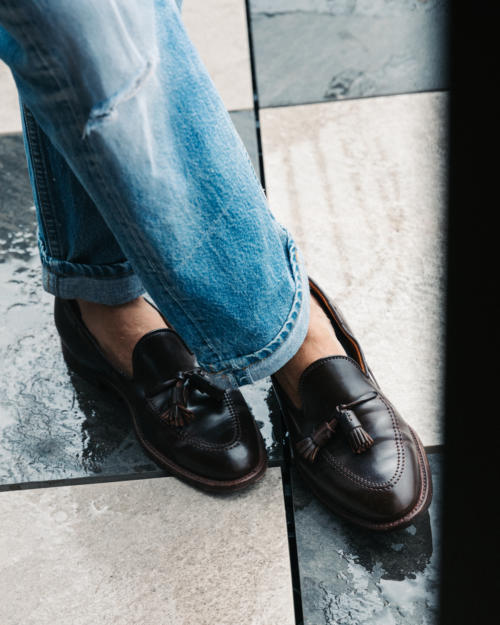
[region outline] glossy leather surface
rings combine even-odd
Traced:
[[[318,497],[334,511],[361,525],[375,529],[389,529],[406,525],[430,503],[432,489],[430,472],[423,448],[416,435],[381,391],[371,373],[361,349],[337,308],[311,280],[311,292],[323,306],[349,356],[333,356],[320,359],[309,366],[301,376],[299,390],[302,401],[302,410],[295,409],[274,378],[273,383],[284,412],[294,448],[295,461],[304,478]],[[351,402],[371,391],[373,398],[353,408],[358,420],[373,440],[373,446],[362,453],[354,453],[344,434],[339,428],[321,448],[314,461],[306,460],[296,449],[297,443],[310,435],[322,423],[336,417],[336,406]]]
[[[186,409],[192,415],[190,421],[178,426],[167,423],[163,415],[173,400],[174,386],[165,383],[188,371],[198,370],[199,374],[210,383],[210,374],[200,372],[196,358],[176,332],[170,329],[159,329],[148,333],[139,340],[134,349],[132,358],[134,377],[130,379],[111,365],[102,352],[98,344],[83,322],[76,301],[56,298],[54,310],[56,326],[60,335],[64,354],[69,366],[83,377],[109,386],[125,400],[132,415],[136,434],[146,449],[161,466],[196,485],[213,490],[230,490],[241,487],[263,475],[266,467],[266,453],[262,438],[244,398],[238,389],[220,389],[215,393],[207,393],[188,381],[183,394]]]

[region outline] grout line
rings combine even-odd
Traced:
[[[0,484],[0,492],[35,489],[53,487],[67,486],[102,483],[127,481],[166,477],[171,477],[167,472],[160,469],[147,471],[141,473],[119,474],[115,474],[56,479],[14,483],[10,484]]]
[[[231,116],[232,113],[250,113],[254,112],[254,108],[249,108],[251,107],[247,108],[233,109],[229,110],[228,108],[228,112]]]
[[[131,473],[81,476],[72,478],[50,479],[45,480],[7,483],[0,483],[0,492],[65,486],[127,481],[171,477],[175,477],[160,469],[154,469],[138,473]],[[282,448],[284,452],[284,457],[283,461],[277,460],[271,460],[267,463],[269,468],[281,467],[284,474],[285,470],[289,477],[290,454],[288,436],[282,444]],[[445,445],[424,446],[427,454],[441,453],[445,453]]]
[[[291,108],[295,107],[320,105],[328,103],[339,103],[349,101],[356,101],[369,100],[379,98],[390,98],[411,95],[416,95],[438,93],[450,93],[450,88],[442,88],[440,89],[426,90],[410,92],[404,92],[389,94],[383,94],[367,95],[355,97],[341,98],[327,98],[320,100],[305,101],[279,104],[270,104],[260,107],[263,110],[282,108]]]
[[[284,452],[284,461],[281,469],[282,473],[283,493],[287,527],[287,532],[289,547],[290,567],[291,571],[295,621],[296,625],[304,625],[303,609],[301,591],[300,573],[298,555],[295,526],[293,494],[290,471],[290,462],[291,458],[289,442],[289,438],[287,434],[282,440],[282,445]]]
[[[440,453],[444,453],[445,451],[445,445],[443,444],[440,444],[436,445],[424,446],[424,448],[427,454]]]
[[[256,132],[258,157],[259,161],[260,176],[262,187],[266,193],[263,155],[261,134],[260,117],[259,111],[260,111],[255,62],[253,40],[251,26],[251,21],[250,0],[245,0],[245,4],[249,50],[252,86],[253,96],[255,128]]]
[[[126,473],[101,475],[90,475],[71,478],[51,479],[44,480],[9,483],[0,483],[0,492],[22,490],[67,486],[91,484],[114,482],[130,481],[171,477],[176,477],[161,469],[153,469],[139,473]],[[267,463],[269,468],[279,467],[283,464],[278,460],[272,460]]]
[[[281,467],[283,490],[283,497],[286,517],[290,564],[294,607],[295,625],[303,625],[303,613],[297,545],[296,540],[293,499],[290,472],[290,452],[288,437],[284,434],[281,445],[284,456]],[[259,99],[251,22],[250,0],[245,0],[245,4],[251,73],[254,107],[255,126],[261,183],[265,194],[266,192],[264,165],[261,131]],[[281,431],[285,432],[283,421]],[[282,419],[280,410],[280,418]]]

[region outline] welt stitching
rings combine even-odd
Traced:
[[[393,409],[383,396],[378,395],[386,407],[390,415],[395,437],[395,441],[398,455],[397,466],[394,475],[390,480],[380,483],[360,477],[348,469],[329,454],[325,454],[323,460],[331,466],[353,481],[361,484],[365,486],[370,490],[388,490],[396,484],[401,478],[404,470],[405,462],[405,454],[402,442],[402,434],[396,420]]]
[[[231,397],[226,392],[226,397],[227,403],[231,417],[231,420],[234,426],[235,433],[232,440],[228,443],[224,444],[209,443],[195,437],[191,437],[186,434],[183,438],[183,440],[190,443],[193,447],[201,449],[210,449],[214,451],[223,451],[231,449],[237,446],[241,437],[241,430],[239,420],[236,415],[233,403]]]
[[[418,455],[420,460],[419,464],[420,474],[422,478],[423,484],[418,501],[415,505],[402,519],[384,524],[384,527],[389,528],[400,525],[400,523],[410,517],[415,509],[418,509],[424,499],[427,495],[427,490],[428,484],[427,473],[423,465],[423,460],[421,451],[414,434],[410,427],[411,434],[414,441],[417,446],[418,450]]]

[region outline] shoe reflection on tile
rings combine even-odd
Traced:
[[[98,388],[80,377],[77,373],[69,372],[70,381],[75,391],[75,401],[85,418],[81,425],[82,447],[81,462],[83,471],[87,473],[131,473],[157,470],[162,474],[167,474],[148,458],[136,440],[131,425],[128,408],[120,398],[109,390]],[[276,465],[282,461],[282,449],[280,439],[280,414],[268,379],[244,388],[244,394],[265,442],[269,463]]]
[[[131,428],[129,412],[125,403],[109,391],[95,387],[77,375],[71,372],[69,376],[75,392],[75,401],[84,417],[81,426],[81,441],[82,445],[81,460],[82,470],[88,473],[115,473],[128,472],[158,471],[166,474],[149,459],[136,440]]]
[[[304,625],[312,625],[318,623],[351,625],[363,623],[394,625],[402,622],[406,625],[437,624],[439,573],[439,516],[440,496],[439,479],[441,459],[438,453],[429,454],[434,484],[434,497],[430,509],[418,518],[407,528],[386,533],[370,532],[343,521],[325,508],[306,488],[296,472],[292,471],[295,526],[304,617]]]
[[[253,384],[239,387],[252,412],[263,437],[265,442],[268,458],[268,466],[277,466],[281,464],[283,460],[282,431],[282,419],[280,410],[272,387],[270,378],[265,378]]]

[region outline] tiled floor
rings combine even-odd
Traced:
[[[293,471],[292,478],[296,537],[305,624],[313,625],[358,625],[362,624],[389,625],[430,625],[437,622],[439,575],[440,528],[438,511],[441,499],[440,484],[442,458],[438,452],[429,455],[433,479],[434,496],[432,508],[406,529],[374,536],[334,517],[307,491],[298,475]]]
[[[260,106],[266,107],[363,97],[443,89],[447,88],[447,60],[445,55],[447,4],[445,0],[270,0],[249,0],[252,18],[252,27]]]
[[[338,302],[363,345],[369,362],[379,382],[410,423],[422,434],[424,445],[442,444],[441,424],[442,356],[444,347],[443,300],[445,272],[444,261],[444,212],[446,184],[446,120],[447,93],[433,92],[264,109],[260,115],[266,185],[271,208],[279,220],[289,228],[303,251],[311,274]]]
[[[180,624],[224,623],[332,625],[435,623],[438,577],[440,451],[430,455],[436,493],[430,511],[406,531],[383,536],[354,530],[325,510],[306,490],[289,463],[279,411],[267,380],[242,389],[265,436],[271,467],[263,482],[232,498],[203,495],[161,472],[136,443],[123,405],[66,372],[52,318],[52,297],[41,289],[34,209],[27,176],[15,88],[6,67],[0,63],[0,356],[2,363],[0,386],[0,595],[11,598],[0,606],[1,625],[63,623]],[[379,382],[428,446],[442,445],[441,400],[443,361],[443,323],[447,81],[444,27],[447,5],[443,0],[366,2],[319,0],[184,0],[184,21],[260,174],[264,174],[271,210],[291,231],[305,254],[310,274],[337,300],[361,341]],[[251,31],[246,30],[249,8]]]
[[[276,625],[293,625],[294,618],[280,468],[269,469],[264,480],[254,487],[229,498],[204,494],[172,478],[165,478],[46,488],[2,493],[2,531],[0,537],[0,573],[3,597],[10,600],[0,602],[0,623],[5,624],[23,623],[34,625],[49,623],[53,625],[112,623],[141,625],[174,624],[233,625],[237,623],[272,623]]]

